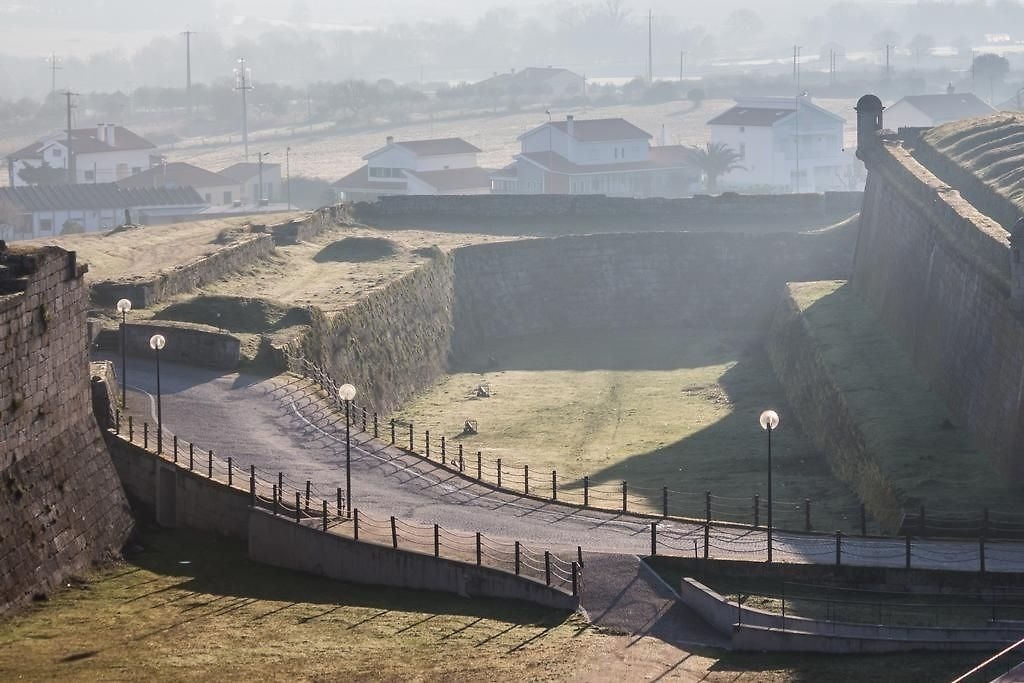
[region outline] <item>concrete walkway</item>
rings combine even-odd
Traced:
[[[621,554],[585,553],[581,605],[590,621],[595,625],[640,636],[651,636],[680,647],[704,646],[722,648],[729,647],[729,641],[720,636],[699,616],[678,600],[676,592],[635,555]]]

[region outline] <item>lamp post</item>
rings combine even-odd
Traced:
[[[345,405],[346,431],[346,516],[351,517],[352,504],[351,481],[351,452],[350,427],[351,423],[350,410],[350,404],[356,394],[356,390],[354,386],[346,383],[340,386],[337,391],[338,398],[343,400]]]
[[[767,432],[768,442],[768,498],[767,521],[767,550],[768,562],[771,563],[773,558],[773,524],[772,515],[773,511],[772,498],[772,477],[771,454],[771,436],[774,429],[776,429],[779,423],[779,415],[773,410],[766,410],[761,413],[759,420],[760,426]]]
[[[126,371],[126,314],[132,309],[132,304],[130,300],[126,298],[122,298],[116,303],[116,308],[121,314],[122,318],[121,325],[121,335],[122,369],[121,377],[122,391],[122,409],[127,410],[126,397],[126,388],[127,384]]]
[[[157,454],[162,453],[162,417],[161,394],[160,371],[160,351],[164,348],[166,341],[164,335],[156,334],[150,337],[149,343],[150,347],[155,352],[156,368],[157,390],[157,417],[158,421],[157,444]]]

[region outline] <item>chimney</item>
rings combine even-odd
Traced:
[[[567,126],[567,134],[570,138],[574,136],[574,115],[569,114],[566,118]]]
[[[111,146],[115,146],[116,142],[116,136],[115,132],[116,128],[116,125],[112,123],[108,123],[107,125],[106,143]]]
[[[106,125],[101,123],[96,125],[96,137],[99,142],[106,142]]]
[[[391,146],[394,142],[394,137],[390,135],[386,137],[386,144]]]
[[[946,93],[951,95],[955,93],[955,89],[954,85],[950,82],[947,86]]]

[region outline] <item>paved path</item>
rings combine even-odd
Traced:
[[[584,573],[589,595],[583,602],[594,618],[624,625],[627,614],[633,631],[662,628],[673,622],[674,640],[701,642],[712,636],[697,637],[685,617],[669,613],[665,595],[642,574],[634,556],[650,554],[650,519],[629,514],[584,510],[491,489],[423,459],[369,438],[367,434],[356,434],[352,450],[353,506],[382,518],[392,514],[401,519],[530,543],[534,547],[571,551],[581,545],[585,552],[625,556],[618,559],[602,559]],[[309,479],[325,498],[345,483],[345,420],[312,393],[308,382],[288,375],[269,378],[219,372],[163,363],[163,412],[166,431],[194,439],[203,449],[212,448],[221,460],[231,456],[239,469],[252,464],[269,475],[285,471],[289,496]],[[976,541],[913,541],[913,567],[978,570],[980,549]],[[763,530],[713,526],[709,545],[710,557],[764,561],[767,541]],[[845,537],[841,546],[843,564],[903,567],[905,562],[905,540]],[[831,563],[835,562],[835,538],[827,536],[777,532],[774,545],[775,561]],[[703,551],[703,526],[671,520],[658,522],[658,553],[690,556]],[[155,391],[154,368],[146,360],[130,359],[129,369],[130,406],[137,415],[152,411],[152,398],[145,393]],[[987,571],[1024,571],[1024,542],[987,543],[986,551]],[[633,583],[625,594],[617,582],[628,576]]]

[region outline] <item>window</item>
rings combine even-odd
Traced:
[[[62,149],[56,147],[51,150],[51,156],[57,158],[61,157],[62,155]]]
[[[95,180],[95,171],[91,170],[87,170],[84,174],[84,177],[87,182],[91,182]]]
[[[232,203],[232,191],[224,191],[223,194],[223,204],[227,205]]]
[[[742,142],[740,143],[739,144],[739,156],[741,160],[746,158],[746,144]]]
[[[41,231],[48,232],[52,232],[53,227],[53,223],[52,219],[40,219],[39,227]]]

